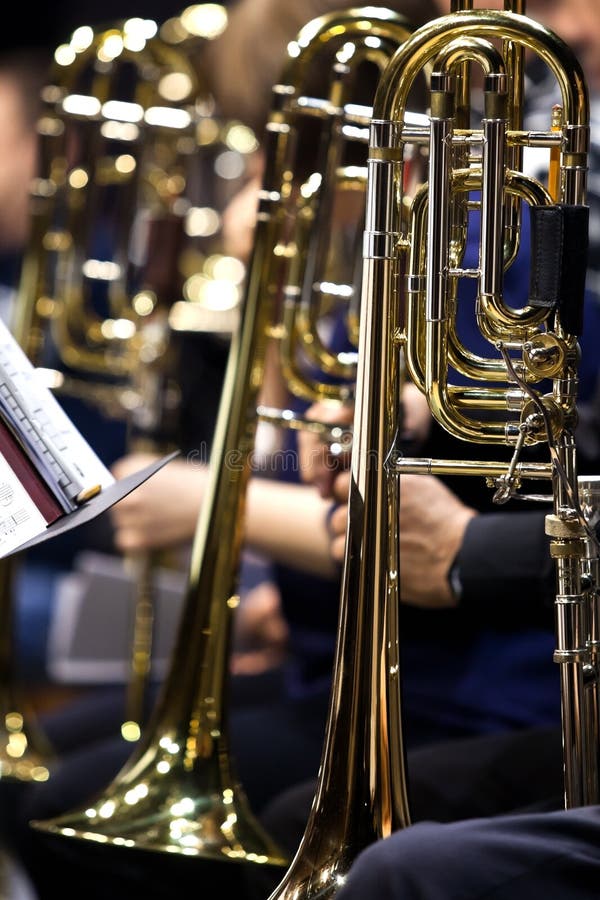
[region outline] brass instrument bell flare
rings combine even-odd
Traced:
[[[317,208],[330,212],[329,193],[332,184],[354,194],[365,182],[342,165],[338,153],[351,152],[346,143],[358,139],[359,153],[366,154],[368,131],[364,108],[357,110],[351,101],[356,84],[354,64],[366,64],[380,72],[410,30],[404,19],[385,9],[357,8],[322,16],[303,29],[294,45],[280,84],[274,86],[274,106],[264,139],[265,174],[239,329],[233,336],[210,462],[210,480],[196,528],[187,595],[172,660],[156,709],[129,761],[96,800],[53,819],[32,824],[37,831],[51,837],[61,836],[93,847],[110,846],[213,861],[226,861],[284,868],[288,861],[251,815],[242,786],[237,783],[227,735],[227,690],[232,616],[239,601],[239,573],[245,496],[259,417],[258,400],[268,345],[277,347],[284,375],[290,371],[289,392],[313,399],[348,396],[348,382],[354,379],[356,359],[332,359],[324,352],[326,375],[315,374],[314,357],[307,366],[301,338],[314,326],[318,315],[305,307],[293,316],[293,343],[287,343],[290,308],[305,284],[323,286],[315,294],[322,311],[333,301],[347,305],[347,294],[333,288],[350,284],[356,268],[352,257],[350,274],[330,278],[332,253],[323,261],[304,226]],[[369,836],[398,822],[401,812],[392,809],[402,792],[396,699],[394,694],[388,729],[377,746],[387,778],[382,799],[384,826],[378,814],[366,809]],[[329,96],[313,98],[304,87],[326,65]],[[389,620],[378,626],[373,648],[386,640],[393,627]],[[319,180],[307,148],[328,167],[328,177]],[[315,122],[328,140],[305,140]],[[304,154],[296,164],[296,179],[290,165],[304,136]],[[383,683],[380,657],[372,662],[374,679]],[[297,218],[302,237],[290,237],[289,223]],[[273,422],[297,421],[282,411],[280,416],[266,412]],[[365,775],[355,795],[365,796],[369,775]],[[329,139],[335,136],[339,142],[328,152]],[[367,607],[360,614],[365,622],[372,613]],[[362,707],[365,726],[371,715]],[[339,775],[348,774],[344,763]]]

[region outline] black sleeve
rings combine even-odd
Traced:
[[[550,556],[549,541],[544,529],[545,513],[536,511],[514,512],[482,514],[473,518],[468,525],[462,546],[456,561],[461,588],[461,607],[492,627],[505,627],[552,626],[555,591],[555,576],[554,563]]]

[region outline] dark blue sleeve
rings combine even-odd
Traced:
[[[513,624],[516,629],[530,626],[553,627],[553,603],[555,595],[555,574],[544,526],[545,513],[536,511],[485,513],[473,518],[468,524],[462,546],[457,558],[458,572],[462,589],[461,605],[480,620],[493,627],[503,627]]]

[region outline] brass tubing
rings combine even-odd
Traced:
[[[398,233],[400,221],[393,205],[376,209],[372,193],[367,196],[365,245],[363,255],[363,293],[361,299],[357,382],[351,468],[350,508],[340,602],[338,636],[329,714],[316,795],[300,847],[281,884],[274,891],[269,900],[325,900],[335,895],[357,854],[366,845],[409,823],[409,815],[401,720],[398,636],[398,532],[397,480],[389,477],[384,464],[398,428],[398,405],[394,390],[400,376],[400,353],[394,337],[400,323],[395,291],[388,289],[396,270],[396,246],[392,236]],[[401,160],[390,165],[371,154],[368,177],[377,185],[376,191],[392,197],[402,175]],[[375,302],[364,293],[365,285],[374,283]],[[399,43],[408,36],[408,29],[393,32]],[[391,216],[379,229],[377,215]],[[373,262],[379,263],[376,277]]]
[[[272,840],[265,835],[248,808],[243,788],[237,782],[227,740],[227,687],[232,615],[239,601],[238,586],[246,494],[259,411],[256,404],[263,379],[267,343],[275,328],[281,257],[274,258],[281,234],[282,168],[287,158],[289,131],[282,115],[287,90],[280,86],[274,91],[275,103],[265,138],[265,175],[260,197],[252,259],[246,282],[241,324],[232,341],[210,463],[210,477],[195,534],[188,587],[171,665],[152,716],[132,756],[92,809],[78,809],[50,821],[34,823],[36,828],[72,838],[210,859],[280,866],[286,861]],[[336,873],[346,870],[352,856],[371,839],[400,824],[396,804],[405,792],[400,777],[402,750],[398,732],[400,711],[397,684],[387,689],[383,653],[395,664],[395,605],[386,612],[379,604],[381,594],[361,605],[361,626],[352,613],[343,655],[359,655],[364,666],[372,667],[369,690],[360,701],[361,709],[340,710],[345,723],[349,715],[363,729],[349,758],[353,768],[342,771],[338,760],[348,752],[348,736],[339,732],[335,745],[344,744],[344,754],[336,752],[336,776],[354,796],[371,799],[360,823],[354,815],[342,821],[332,807],[328,815],[334,823],[322,861],[336,858],[331,886],[337,886]],[[285,77],[297,85],[329,41],[348,42],[373,29],[396,46],[409,34],[405,20],[383,9],[356,10],[323,16],[299,35],[299,55],[290,61]],[[375,743],[368,732],[371,716],[364,709],[372,701],[381,727]],[[373,640],[359,648],[354,639],[356,629],[370,632]],[[380,773],[384,776],[371,798],[373,777]],[[320,871],[312,886],[326,887]],[[365,771],[356,768],[365,753]],[[355,704],[355,690],[344,701]],[[385,527],[380,514],[378,529]]]
[[[413,458],[399,457],[389,461],[395,470],[400,474],[461,475],[495,477],[505,473],[507,466],[506,462],[483,460],[453,460],[426,458],[419,459]],[[529,479],[550,480],[552,476],[552,470],[549,464],[539,463],[517,463],[516,474],[519,479]],[[552,499],[549,493],[548,500]]]
[[[300,94],[303,74],[298,83],[287,82],[286,102],[282,105],[281,116],[290,131],[290,141],[302,125],[302,117],[313,114],[317,107],[323,127],[318,155],[313,171],[319,174],[319,185],[315,188],[306,183],[300,186],[298,199],[293,198],[288,210],[297,223],[292,241],[283,241],[286,250],[282,255],[289,257],[283,278],[281,324],[275,335],[279,341],[283,372],[295,395],[309,400],[328,399],[347,400],[352,394],[352,389],[333,380],[328,384],[324,379],[310,378],[306,361],[320,373],[327,373],[339,380],[355,381],[356,364],[345,359],[343,353],[333,354],[325,345],[317,324],[320,302],[317,286],[322,280],[332,233],[336,233],[335,222],[331,221],[334,209],[334,193],[338,185],[352,181],[359,188],[364,181],[364,172],[355,174],[342,165],[344,147],[350,143],[365,144],[364,153],[366,162],[367,148],[364,135],[348,138],[344,125],[353,121],[354,115],[349,99],[355,87],[355,77],[361,63],[369,62],[380,72],[396,48],[386,21],[379,21],[369,8],[362,34],[358,28],[353,37],[355,49],[350,62],[343,62],[343,52],[336,62],[327,103]],[[361,222],[360,218],[352,223],[358,236],[361,232]],[[356,267],[353,261],[347,280],[352,282]],[[373,48],[373,39],[379,40],[379,47]],[[298,73],[289,72],[290,76],[298,77]]]
[[[227,745],[225,684],[227,680],[232,617],[238,602],[238,573],[243,534],[242,523],[249,464],[256,426],[254,411],[263,371],[266,327],[272,312],[272,302],[260,290],[272,242],[270,209],[271,185],[266,183],[260,207],[254,252],[240,330],[232,341],[213,444],[209,483],[196,528],[186,596],[171,664],[152,717],[130,759],[107,788],[101,804],[67,813],[53,820],[33,824],[37,829],[81,840],[97,840],[100,834],[104,843],[171,852],[217,860],[228,859],[261,864],[284,865],[284,856],[255,820],[235,776]],[[278,135],[274,132],[266,149],[268,161],[278,154]],[[228,464],[235,452],[238,466]]]
[[[407,365],[411,378],[421,385],[445,427],[457,436],[476,441],[505,443],[514,429],[505,430],[491,421],[484,437],[479,424],[462,416],[452,403],[446,376],[446,363],[449,349],[456,360],[462,351],[454,344],[449,348],[449,316],[446,305],[447,289],[445,283],[448,262],[442,250],[447,226],[444,211],[447,193],[439,179],[448,162],[436,163],[437,148],[447,145],[435,140],[436,123],[434,119],[429,189],[439,205],[430,219],[437,229],[428,233],[427,263],[430,268],[424,280],[428,294],[428,309],[424,325],[417,322],[418,313],[412,312],[420,306],[418,287],[420,280],[414,268],[421,260],[416,256],[411,259],[409,284],[410,298],[407,320]],[[587,95],[580,68],[576,62],[571,81],[566,79],[563,68],[574,59],[570,50],[549,32],[530,20],[507,13],[480,11],[476,13],[463,12],[437,20],[424,28],[396,54],[382,81],[376,97],[373,127],[382,127],[403,117],[403,104],[411,82],[418,69],[444,49],[444,31],[448,42],[453,40],[455,26],[467,41],[465,53],[468,57],[471,50],[468,40],[471,35],[491,37],[503,34],[521,43],[530,43],[555,74],[572,117],[572,143],[577,144],[587,133]],[[544,319],[543,313],[536,312],[528,324],[524,317],[526,313],[508,312],[496,295],[482,293],[479,298],[482,309],[482,330],[489,327],[494,317],[485,314],[492,310],[497,316],[522,317],[524,326],[532,328]],[[569,189],[565,188],[565,202],[578,202],[582,194],[575,194],[575,182],[582,190],[582,179],[573,175]],[[392,88],[394,76],[403,67],[402,85]],[[431,242],[438,233],[442,236],[437,253]],[[427,352],[428,362],[418,361],[416,354]],[[388,156],[392,159],[395,145],[389,144]],[[432,261],[437,255],[438,263],[434,265]],[[492,339],[500,339],[497,332]]]
[[[506,11],[472,10],[472,3],[455,1],[450,15],[432,21],[404,43],[384,73],[375,99],[371,144],[372,169],[383,160],[389,169],[401,146],[398,124],[402,123],[412,83],[424,66],[456,59],[456,43],[464,42],[465,61],[473,56],[472,40],[501,43],[505,64],[486,76],[488,90],[481,130],[470,132],[462,120],[467,80],[455,88],[449,75],[462,79],[464,65],[433,76],[429,182],[413,204],[412,235],[395,245],[408,257],[408,309],[403,344],[409,375],[426,396],[435,418],[455,437],[477,443],[514,444],[513,457],[507,465],[493,463],[404,460],[390,454],[392,470],[483,474],[497,483],[496,501],[507,499],[525,476],[518,454],[525,443],[546,443],[551,462],[544,469],[527,475],[551,477],[553,512],[545,517],[551,553],[556,563],[556,657],[561,676],[566,807],[598,802],[598,729],[597,612],[588,583],[589,542],[598,543],[582,513],[577,497],[576,449],[573,435],[577,389],[577,335],[568,333],[561,319],[562,308],[512,310],[505,306],[501,291],[504,269],[512,263],[519,243],[517,209],[521,196],[533,205],[585,206],[590,104],[581,67],[571,49],[545,28],[524,15],[524,2],[506,4]],[[565,110],[560,136],[560,196],[555,200],[543,186],[527,180],[518,172],[523,140],[521,116],[523,52],[533,52],[555,77]],[[482,360],[460,344],[455,322],[458,279],[475,276],[480,281],[476,304],[476,321],[494,353],[490,360]],[[481,191],[482,226],[479,268],[461,271],[464,223],[451,207],[469,208],[460,196],[461,190]],[[392,270],[384,252],[372,255],[364,284],[363,303],[392,294]],[[366,247],[394,244],[396,222],[388,207],[369,220]],[[480,372],[483,384],[497,380],[486,397],[487,387],[457,388],[449,383],[449,365],[473,378]],[[369,204],[393,204],[397,200],[378,177],[369,181]],[[503,391],[509,416],[503,424],[482,412],[501,408]],[[552,134],[533,135],[534,146],[556,147]],[[552,378],[552,394],[542,395],[544,376]],[[507,110],[500,98],[508,78]],[[477,145],[483,147],[483,160],[477,165]],[[428,230],[422,225],[427,205]]]

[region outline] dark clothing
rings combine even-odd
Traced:
[[[516,810],[557,809],[562,808],[562,751],[560,730],[533,729],[520,732],[449,741],[417,749],[407,754],[407,776],[411,821],[433,820],[443,822],[511,812]],[[277,797],[262,810],[261,819],[270,833],[276,834],[282,847],[290,853],[295,852],[303,835],[318,781],[314,779],[294,786]]]
[[[413,822],[435,817],[440,822],[530,807],[560,808],[562,757],[559,731],[534,730],[517,735],[494,735],[419,749],[408,754],[408,774]],[[93,743],[93,765],[89,747],[69,754],[48,784],[31,786],[17,833],[21,842],[18,847],[31,868],[40,900],[53,900],[59,887],[64,900],[76,900],[75,890],[80,888],[82,879],[94,874],[91,898],[104,900],[102,859],[110,866],[111,896],[118,900],[144,896],[144,884],[156,900],[170,900],[170,865],[184,881],[195,872],[204,872],[205,863],[198,859],[188,872],[185,861],[178,865],[163,857],[110,849],[103,854],[88,843],[52,837],[25,827],[28,818],[42,819],[76,807],[106,785],[130,754],[130,747],[115,739]],[[261,732],[253,721],[252,728],[232,711],[232,747],[240,754],[238,769],[247,794],[263,825],[290,857],[299,846],[316,786],[314,778],[282,793],[264,807],[258,802],[265,789],[258,783],[272,761],[266,750],[273,735],[274,720],[285,738],[282,784],[290,775],[289,765],[300,767],[302,754],[311,755],[311,734],[300,735],[291,712],[287,715],[274,694],[271,717],[263,714]],[[268,869],[253,873],[235,895],[242,900],[265,900],[283,876],[279,870]],[[151,880],[143,862],[146,856],[154,866]],[[72,877],[65,885],[62,867],[69,865]],[[247,743],[256,744],[254,759],[249,760]],[[69,722],[55,738],[59,739],[69,732]],[[87,784],[88,798],[82,797],[81,784]],[[313,744],[318,760],[322,741]],[[89,715],[88,728],[94,730],[93,716]],[[310,722],[307,709],[304,722]],[[116,706],[114,700],[107,713]]]
[[[457,610],[421,610],[403,605],[400,611],[400,632],[404,711],[407,737],[411,746],[456,737],[531,727],[553,727],[560,722],[560,692],[558,667],[551,662],[555,643],[553,628],[554,573],[544,532],[544,513],[531,512],[482,514],[470,521],[457,562],[464,593]]]
[[[545,512],[529,511],[516,514],[512,512],[476,517],[469,522],[457,560],[462,590],[461,604],[476,621],[486,625],[493,625],[501,630],[517,630],[542,624],[551,629],[553,622],[553,600],[555,588],[554,563],[548,551],[548,540],[544,531]]]
[[[494,819],[478,819],[450,824],[421,823],[376,843],[359,856],[344,886],[335,897],[339,900],[446,900],[526,900],[542,897],[546,900],[594,900],[599,896],[600,872],[600,854],[598,850],[600,811],[597,806],[557,812],[511,816]]]

